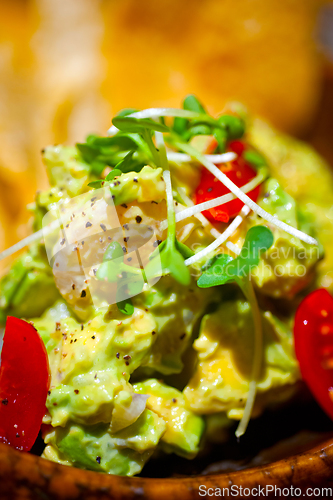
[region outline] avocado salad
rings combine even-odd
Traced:
[[[0,325],[6,328],[1,359],[5,368],[5,348],[11,325],[26,324],[43,344],[40,356],[46,356],[45,373],[34,379],[32,391],[38,391],[39,380],[44,380],[45,400],[40,399],[42,422],[34,415],[35,435],[30,446],[19,442],[29,432],[10,416],[16,435],[1,440],[19,449],[29,450],[40,429],[45,445],[42,457],[57,463],[112,474],[132,476],[140,473],[148,459],[164,454],[176,454],[191,460],[204,448],[212,433],[231,432],[240,438],[254,419],[271,407],[292,399],[302,376],[294,348],[293,329],[295,310],[307,294],[318,287],[333,289],[333,253],[330,243],[333,232],[333,181],[328,165],[307,145],[279,133],[260,120],[251,118],[240,104],[229,104],[221,115],[213,118],[195,96],[185,98],[182,109],[154,108],[141,111],[127,109],[116,115],[107,136],[89,135],[85,142],[70,146],[50,146],[41,151],[51,187],[36,194],[35,202],[28,206],[33,218],[33,233],[0,257],[22,250],[0,281]],[[0,414],[11,409],[11,389],[3,390],[0,375]],[[36,356],[34,370],[42,366]],[[34,404],[29,404],[29,413],[34,414]]]

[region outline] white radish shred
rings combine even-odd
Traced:
[[[245,205],[242,209],[239,215],[235,218],[224,232],[220,234],[220,236],[212,243],[202,250],[191,257],[185,260],[185,265],[191,265],[196,262],[204,258],[205,257],[225,242],[229,237],[233,235],[233,234],[243,221],[245,217],[250,213],[250,209]]]
[[[265,220],[304,242],[308,244],[317,245],[319,244],[315,239],[299,230],[281,221],[264,210],[252,200],[237,186],[218,168],[216,166],[188,144],[179,143],[175,141],[174,145],[185,152],[193,156],[195,159],[199,161],[237,197],[246,205]]]
[[[60,221],[56,220],[47,227],[45,227],[34,233],[28,236],[12,246],[0,253],[0,261],[13,254],[24,248],[34,242],[41,240],[44,236],[48,234],[58,227],[60,226]]]
[[[187,208],[181,211],[176,214],[176,222],[178,222],[197,213],[222,205],[238,197],[231,193],[224,195],[205,202],[198,204],[192,206],[194,207]],[[260,184],[262,183],[266,176],[259,174],[249,182],[240,188],[242,192],[246,193],[251,191]]]
[[[235,254],[238,255],[240,254],[241,250],[238,246],[230,241],[228,241],[225,246]]]
[[[229,162],[234,160],[237,158],[237,154],[233,152],[226,152],[228,153],[205,155],[208,160],[213,162],[215,164],[219,164]],[[167,155],[168,160],[174,162],[178,163],[189,162],[193,162],[193,158],[189,155],[182,153],[172,152],[168,152]]]
[[[203,214],[199,212],[194,215],[201,223],[204,228],[215,238],[219,237],[221,233],[217,230]],[[188,208],[189,207],[195,206],[192,200],[187,196],[183,188],[177,188],[177,190],[182,198],[187,204]],[[167,223],[167,221],[163,221],[161,225],[161,228],[165,229],[168,225],[166,224],[165,228],[163,227],[165,222]],[[177,213],[175,219],[177,223]]]

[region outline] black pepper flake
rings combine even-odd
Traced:
[[[82,245],[83,246],[85,242],[84,243],[84,239],[81,243]]]
[[[211,192],[213,188],[211,187],[210,186],[207,190],[207,192],[211,193],[209,192]]]
[[[92,223],[88,222],[87,222],[85,226],[87,228],[92,226]]]
[[[94,377],[94,379],[97,379],[97,372]]]
[[[105,225],[104,224],[100,224],[101,229],[105,232],[107,229]]]
[[[162,242],[163,241],[159,239],[157,240],[154,242],[153,243],[154,248],[155,247],[159,246]]]
[[[82,212],[82,216],[85,216],[86,215],[85,212]]]
[[[125,360],[130,360],[131,358],[131,356],[127,354],[128,355],[124,355],[123,358]]]
[[[16,438],[19,438],[20,436],[20,434],[18,433],[16,433]]]
[[[108,237],[108,240],[111,241],[112,241],[112,239],[109,235]]]
[[[124,203],[120,205],[122,206],[122,207],[126,209],[128,208],[126,204]]]
[[[125,361],[125,365],[128,366],[129,366],[129,361]]]
[[[60,245],[64,245],[66,240],[65,239],[64,237],[60,242]]]
[[[101,457],[99,456],[96,457],[96,461],[99,465],[101,462]]]
[[[75,284],[72,284],[72,289],[75,290]]]
[[[155,335],[156,333],[156,331],[152,331],[152,335]]]
[[[123,227],[125,230],[129,230],[129,226],[128,223],[125,223],[123,226]]]
[[[129,239],[129,237],[124,237],[124,242],[127,243]]]
[[[133,182],[136,182],[137,184],[138,180],[137,178],[133,178]]]
[[[132,261],[132,257],[128,257],[127,260],[128,262]]]
[[[55,266],[58,267],[59,267],[59,263],[56,263]]]
[[[97,198],[98,197],[95,197],[91,198],[91,201],[94,202]]]
[[[81,331],[83,331],[84,327],[83,323],[82,325],[81,323]]]
[[[77,339],[74,339],[74,343],[77,342]]]
[[[2,400],[2,404],[4,405],[8,405],[8,399],[6,398]]]
[[[140,224],[142,220],[142,217],[138,215],[139,216],[135,216],[137,217],[135,218],[137,223]]]
[[[116,356],[118,360],[120,356],[120,355],[119,351],[117,354],[116,352]]]
[[[91,339],[95,339],[97,337],[93,336],[92,335]]]
[[[79,390],[75,389],[74,392],[75,394],[79,394]]]
[[[48,390],[48,394],[50,397],[51,394],[51,390]]]
[[[154,201],[150,201],[152,202],[150,203],[157,204],[159,203],[153,200]]]
[[[67,229],[69,226],[69,224],[67,224],[66,227]]]
[[[175,403],[177,402],[177,399],[176,398],[172,398],[172,402]]]
[[[84,290],[82,290],[81,294],[81,298],[87,297],[86,296],[86,291]]]
[[[71,339],[70,342],[71,345],[73,343],[73,339]]]
[[[61,323],[60,322],[56,322],[56,331],[59,331],[61,326]]]
[[[115,195],[111,195],[112,200],[115,200]]]
[[[182,340],[186,337],[186,333],[183,333],[180,337],[179,336],[180,340]]]
[[[122,247],[124,253],[127,253],[127,251],[126,247]]]

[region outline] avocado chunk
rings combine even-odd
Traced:
[[[166,430],[161,439],[161,444],[163,449],[168,452],[173,452],[181,456],[188,458],[194,458],[199,450],[200,440],[204,430],[204,422],[202,418],[191,411],[187,408],[185,399],[182,393],[176,389],[165,384],[155,379],[150,379],[143,382],[135,384],[133,387],[136,392],[149,395],[147,402],[147,407],[157,413],[166,423]]]
[[[165,422],[151,411],[145,410],[138,420],[125,430],[112,437],[109,433],[109,424],[102,425],[86,426],[71,424],[64,428],[60,427],[53,429],[49,428],[44,438],[47,445],[43,455],[47,458],[52,457],[52,459],[61,463],[66,462],[77,467],[112,474],[133,476],[131,475],[138,474],[155,449],[158,442],[165,429]]]
[[[140,366],[150,350],[155,338],[152,332],[156,330],[156,324],[151,314],[144,310],[136,309],[132,316],[123,316],[115,306],[109,313],[98,312],[93,319],[81,324],[72,316],[55,318],[55,308],[48,310],[41,318],[34,319],[34,325],[40,333],[48,351],[51,370],[51,385],[46,404],[50,414],[53,426],[65,426],[68,421],[84,425],[93,425],[99,423],[110,423],[116,397],[120,391],[134,393],[129,381],[132,372]],[[61,309],[61,301],[56,307]]]
[[[309,245],[273,225],[266,223],[274,234],[274,242],[267,252],[262,254],[259,266],[253,270],[252,276],[255,284],[260,292],[275,298],[282,298],[293,299],[295,295],[308,286],[315,277],[316,267],[323,256],[323,248],[319,243],[319,246]],[[270,178],[262,186],[263,197],[259,201],[259,205],[281,221],[301,230],[318,239],[313,222],[310,215],[301,210],[294,198],[284,191],[276,179]],[[262,224],[264,222],[254,212],[247,218],[244,228],[245,232],[251,227]]]
[[[279,132],[261,120],[256,119],[252,122],[249,132],[249,141],[263,153],[268,160],[271,174],[281,183],[287,193],[293,197],[299,205],[300,209],[310,218],[324,248],[325,257],[317,266],[316,279],[313,288],[324,287],[333,292],[333,248],[332,244],[333,226],[332,208],[333,204],[333,181],[332,168],[310,145]]]
[[[19,317],[31,318],[35,316],[39,316],[60,297],[59,293],[55,285],[51,269],[48,263],[44,249],[39,245],[32,245],[28,251],[23,254],[15,261],[7,274],[0,280],[0,323],[4,325],[7,315]]]
[[[241,419],[249,388],[253,360],[254,342],[253,322],[249,303],[241,300],[224,302],[215,313],[206,315],[203,319],[199,337],[194,343],[194,347],[198,354],[198,366],[184,393],[189,408],[198,413],[205,414],[220,412],[226,412],[229,418]],[[257,396],[254,409],[253,416],[258,415],[270,402],[290,395],[291,384],[295,383],[300,377],[297,361],[293,350],[292,333],[288,327],[268,311],[262,314],[264,344],[262,369],[261,376],[257,384]]]

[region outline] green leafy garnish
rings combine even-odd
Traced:
[[[222,285],[228,282],[237,281],[241,278],[249,275],[252,269],[258,265],[261,253],[269,249],[273,243],[274,240],[272,232],[266,226],[254,226],[247,232],[243,247],[239,255],[236,259],[232,259],[229,255],[223,254],[216,256],[209,269],[202,274],[198,281],[198,287],[205,288],[213,286]]]
[[[243,154],[243,158],[252,165],[256,168],[259,168],[266,165],[267,163],[265,159],[258,151],[252,150],[245,150]]]
[[[221,254],[215,257],[209,264],[208,268],[202,275],[197,282],[199,287],[204,288],[220,285],[227,283],[234,282],[238,284],[251,306],[254,325],[254,356],[250,384],[250,388],[244,410],[243,416],[236,431],[236,436],[239,437],[244,434],[251,416],[255,398],[257,385],[260,376],[262,364],[262,353],[263,345],[261,316],[255,293],[250,278],[251,269],[258,265],[261,253],[269,249],[273,243],[274,238],[272,233],[266,226],[256,226],[249,229],[246,236],[244,244],[240,253],[237,258],[233,259],[228,254]]]
[[[113,125],[123,132],[134,133],[142,133],[146,129],[154,131],[164,132],[168,132],[170,130],[165,125],[156,122],[150,119],[140,119],[132,117],[124,117],[116,116],[112,121]]]
[[[136,159],[133,159],[134,151],[130,151],[115,167],[120,173],[127,173],[132,171],[139,172],[140,172],[143,167],[146,164]]]

